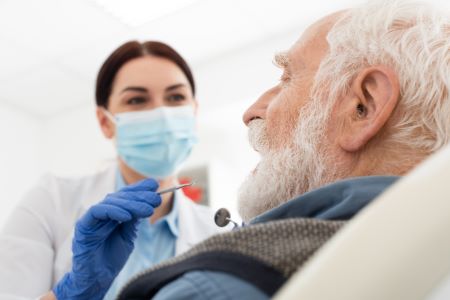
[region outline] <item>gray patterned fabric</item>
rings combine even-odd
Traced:
[[[308,258],[342,227],[345,221],[333,221],[304,218],[293,218],[282,220],[263,223],[241,228],[231,232],[216,235],[208,239],[194,247],[184,254],[157,265],[132,279],[125,287],[122,292],[137,278],[146,274],[177,264],[195,256],[210,252],[224,252],[240,254],[261,261],[279,272],[287,279],[301,266],[306,262]]]

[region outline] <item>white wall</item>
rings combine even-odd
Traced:
[[[273,36],[257,43],[254,43],[243,48],[236,49],[226,54],[205,61],[198,65],[194,65],[193,69],[198,85],[198,99],[201,107],[207,111],[221,109],[216,103],[221,103],[223,107],[227,107],[231,104],[249,104],[255,100],[264,91],[276,83],[281,76],[281,71],[273,65],[273,57],[277,52],[288,50],[299,37],[303,29],[298,27],[293,31],[287,32],[281,35]]]
[[[0,226],[2,225],[10,211],[19,200],[25,191],[32,186],[43,171],[43,166],[41,158],[40,146],[42,133],[41,121],[12,107],[0,103],[0,197]]]
[[[43,159],[48,170],[55,174],[63,176],[77,176],[92,173],[101,168],[104,162],[115,157],[115,153],[113,145],[111,141],[104,138],[97,124],[95,113],[95,106],[94,104],[87,106],[83,106],[76,109],[73,109],[53,118],[46,120],[43,124],[43,133],[44,137],[43,148]]]

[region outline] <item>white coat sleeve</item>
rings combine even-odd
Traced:
[[[30,191],[19,204],[12,213],[0,232],[0,299],[35,299],[50,290],[53,278],[53,270],[54,252],[52,242],[51,215],[56,213],[51,206],[52,203],[50,193],[42,186],[38,186]]]

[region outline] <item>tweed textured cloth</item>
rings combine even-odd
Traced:
[[[331,237],[341,228],[345,221],[332,221],[307,218],[293,218],[252,225],[230,232],[216,235],[202,242],[183,254],[168,260],[149,269],[131,279],[121,292],[118,299],[139,299],[139,294],[144,298],[153,295],[160,287],[188,271],[196,270],[213,270],[229,272],[262,288],[266,293],[271,294],[281,285],[300,267]],[[274,274],[279,274],[281,278],[276,285],[270,288],[266,285],[263,277],[266,270],[270,274],[270,283],[274,282]],[[247,272],[251,273],[253,268],[255,276],[248,276]],[[254,264],[263,266],[254,269]]]

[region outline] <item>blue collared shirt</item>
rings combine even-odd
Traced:
[[[132,277],[142,271],[154,265],[175,255],[175,244],[179,234],[178,219],[178,202],[175,192],[174,196],[172,209],[170,213],[153,224],[150,223],[148,219],[143,219],[139,222],[138,227],[137,237],[135,241],[135,247],[123,268],[113,282],[110,288],[104,298],[106,300],[115,299],[122,288],[128,281]],[[126,186],[123,178],[119,171],[117,171],[116,180],[116,191]]]

